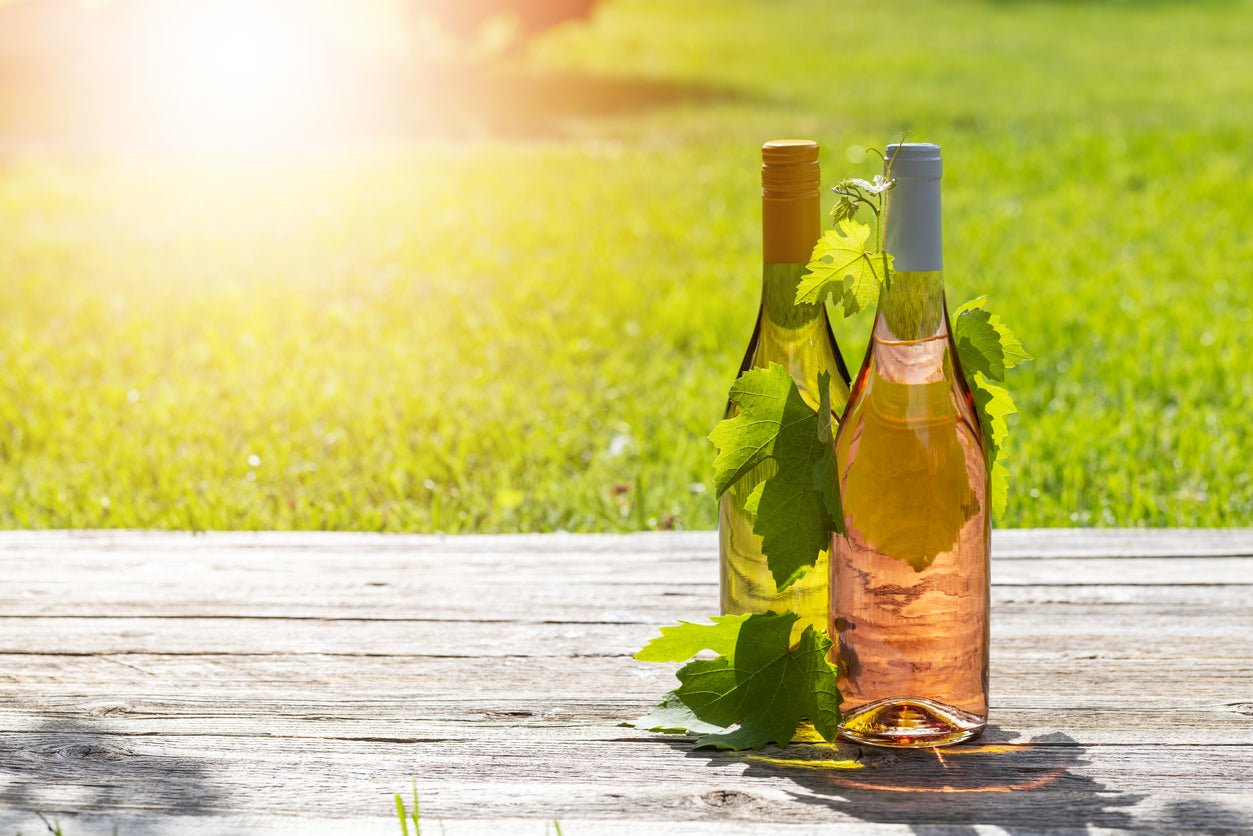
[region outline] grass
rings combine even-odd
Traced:
[[[562,28],[537,43],[519,71],[593,82],[602,75],[691,86],[688,103],[575,119],[554,106],[553,128],[542,136],[437,139],[278,160],[120,162],[62,155],[10,156],[0,172],[0,527],[311,528],[426,531],[621,530],[715,525],[707,441],[752,325],[759,283],[757,145],[776,135],[809,135],[824,141],[824,179],[874,172],[855,148],[886,143],[903,129],[945,146],[946,276],[951,304],[984,292],[1038,359],[1010,377],[1022,413],[1009,452],[1014,480],[1004,526],[1120,525],[1227,526],[1253,522],[1253,366],[1246,351],[1253,320],[1247,157],[1253,70],[1251,4],[964,2],[925,4],[613,1],[589,25]],[[841,346],[855,368],[867,336],[865,319],[840,324]]]
[[[419,799],[416,787],[416,779],[412,779],[412,810],[407,810],[405,802],[400,792],[394,795],[394,802],[401,830],[402,836],[410,836],[408,823],[412,821],[414,831],[413,836],[421,836],[421,820]]]

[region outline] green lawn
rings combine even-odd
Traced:
[[[323,528],[441,531],[621,530],[715,525],[707,433],[717,419],[752,325],[760,280],[757,173],[761,140],[800,134],[823,141],[825,180],[874,171],[849,148],[887,143],[904,130],[945,147],[946,277],[952,305],[985,291],[1037,359],[1010,377],[1021,411],[1008,456],[1014,479],[1004,526],[1126,525],[1223,526],[1253,523],[1253,257],[1249,149],[1253,120],[1253,9],[1249,3],[975,3],[695,2],[610,0],[591,24],[558,29],[536,44],[517,71],[596,88],[612,75],[616,89],[669,90],[670,105],[574,118],[555,107],[550,130],[527,136],[429,140],[364,151],[241,163],[106,163],[78,157],[10,156],[0,166],[0,527]],[[852,367],[860,362],[867,322],[842,323],[838,336]]]

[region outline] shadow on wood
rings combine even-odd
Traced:
[[[1116,792],[1075,770],[1084,765],[1084,748],[1064,733],[1051,733],[1023,742],[1015,734],[991,726],[980,740],[946,749],[894,750],[847,744],[797,744],[763,753],[734,753],[692,750],[687,757],[707,760],[712,767],[748,764],[745,777],[789,778],[807,791],[790,793],[797,802],[821,806],[862,822],[961,827],[992,823],[1009,831],[1049,828],[1131,828],[1136,822],[1129,810],[1146,796]],[[726,806],[752,802],[733,798],[723,800]]]
[[[135,737],[103,733],[101,729],[71,721],[49,721],[31,732],[0,734],[0,809],[49,813],[93,811],[103,813],[122,808],[157,814],[194,814],[207,812],[218,806],[222,795],[209,778],[206,764],[192,758],[144,752]]]
[[[1246,833],[1253,832],[1253,819],[1237,810],[1212,800],[1202,801],[1173,801],[1165,807],[1165,813],[1172,823],[1172,828],[1184,832],[1204,827],[1209,831],[1228,831],[1238,833]]]

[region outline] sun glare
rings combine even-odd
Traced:
[[[498,17],[496,4],[417,3],[407,0],[0,0],[0,68],[7,82],[0,100],[0,120],[20,121],[22,141],[51,145],[63,142],[129,157],[170,150],[297,150],[305,147],[391,140],[417,126],[442,123],[442,109],[485,95],[481,30]]]
[[[318,36],[318,31],[288,3],[255,2],[168,3],[155,7],[146,27],[145,70],[152,86],[151,124],[168,138],[182,144],[217,146],[257,146],[289,141],[316,116],[331,75],[328,49]]]

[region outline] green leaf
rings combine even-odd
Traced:
[[[823,447],[822,453],[814,463],[812,473],[813,487],[821,495],[828,518],[829,526],[832,531],[843,531],[843,514],[839,493],[838,472],[833,444],[834,438],[834,420],[830,402],[829,375],[824,372],[819,375],[818,380],[820,403],[817,415],[818,437]]]
[[[737,414],[720,422],[708,436],[719,451],[714,461],[715,477],[715,495],[720,496],[746,473],[772,455],[775,440],[787,422],[803,421],[810,410],[802,399],[788,370],[779,364],[771,363],[767,369],[754,369],[746,372],[732,385],[729,395],[731,401],[738,406]]]
[[[788,419],[780,423],[778,434],[772,446],[772,456],[777,466],[777,472],[764,481],[757,507],[753,532],[762,538],[762,549],[778,591],[786,590],[814,566],[820,553],[830,547],[832,533],[842,524],[832,442],[829,377],[825,372],[818,379],[820,410],[816,412],[805,403],[794,384],[789,395],[792,404]]]
[[[1008,472],[1004,465],[1002,454],[1010,431],[1005,417],[1018,411],[1007,389],[991,381],[1003,381],[1006,370],[1032,359],[1018,339],[999,317],[986,309],[986,296],[980,296],[965,303],[954,311],[953,334],[962,368],[970,384],[982,427],[987,438],[990,470],[989,496],[992,514],[997,517],[1005,511],[1008,495]]]
[[[963,370],[967,375],[982,373],[988,375],[997,380],[1003,380],[1005,371],[1005,360],[999,337],[990,321],[991,316],[986,310],[970,309],[959,313],[954,324],[954,337]]]
[[[972,391],[980,422],[987,440],[990,466],[990,482],[989,489],[991,510],[994,516],[1004,513],[1008,496],[1008,473],[1001,457],[1009,432],[1007,416],[1017,412],[1016,406],[1007,389],[992,382],[981,372],[975,372],[971,380],[973,384]]]
[[[833,741],[839,726],[841,697],[837,688],[837,670],[829,660],[831,641],[811,626],[806,628],[795,645],[790,641],[797,614],[770,612],[743,617],[716,626],[736,630],[734,645],[716,659],[691,661],[677,672],[681,684],[645,716],[626,724],[640,729],[697,736],[696,745],[734,749],[759,748],[769,743],[788,744],[802,719],[809,719],[822,737]],[[685,633],[695,626],[682,624],[677,628]],[[688,642],[688,648],[701,642]]]
[[[769,459],[777,465],[774,473],[753,487],[744,501],[745,510],[756,515],[753,532],[762,538],[762,549],[778,590],[786,590],[816,563],[819,554],[829,547],[832,533],[842,524],[834,460],[828,373],[820,374],[817,385],[821,409],[816,411],[807,404],[788,371],[774,362],[767,369],[747,371],[731,389],[730,399],[739,408],[736,415],[719,423],[709,437],[719,449],[715,464],[715,485],[720,495],[749,471]]]
[[[681,686],[673,692],[701,722],[723,727],[724,731],[701,733],[696,745],[735,749],[758,748],[771,743],[788,744],[801,720],[809,718],[823,738],[833,740],[838,730],[840,697],[836,685],[836,669],[829,661],[830,639],[807,626],[794,648],[789,640],[797,615],[770,613],[752,615],[742,624],[734,655],[690,662],[677,673]]]
[[[973,395],[983,429],[989,436],[990,445],[993,450],[998,450],[1004,445],[1009,433],[1006,417],[1017,412],[1016,406],[1007,389],[992,382],[982,373],[975,373],[974,378],[974,385]]]
[[[1004,381],[1005,370],[1032,359],[1020,342],[997,315],[986,310],[986,296],[981,296],[967,302],[954,311],[954,338],[963,370],[968,376],[980,372],[997,381]]]
[[[994,516],[999,516],[1005,512],[1008,499],[1008,470],[998,458],[997,460],[991,460],[989,480],[989,505]]]
[[[765,479],[754,486],[746,497],[743,506],[745,513],[754,516],[758,513],[761,497],[765,487]]]
[[[700,735],[727,732],[725,727],[701,721],[682,701],[675,692],[671,691],[664,696],[663,701],[648,713],[634,721],[623,725],[643,730],[671,734],[685,734]]]
[[[816,243],[807,270],[798,286],[795,305],[813,305],[822,303],[829,294],[842,307],[845,316],[850,316],[875,302],[884,278],[881,274],[884,257],[891,265],[891,257],[872,251],[867,245],[871,232],[869,225],[848,218],[841,220]]]
[[[654,662],[676,662],[689,660],[705,649],[721,655],[732,653],[742,624],[748,618],[748,614],[714,616],[710,618],[711,625],[680,621],[678,625],[660,628],[661,636],[653,639],[634,656],[636,660]]]

